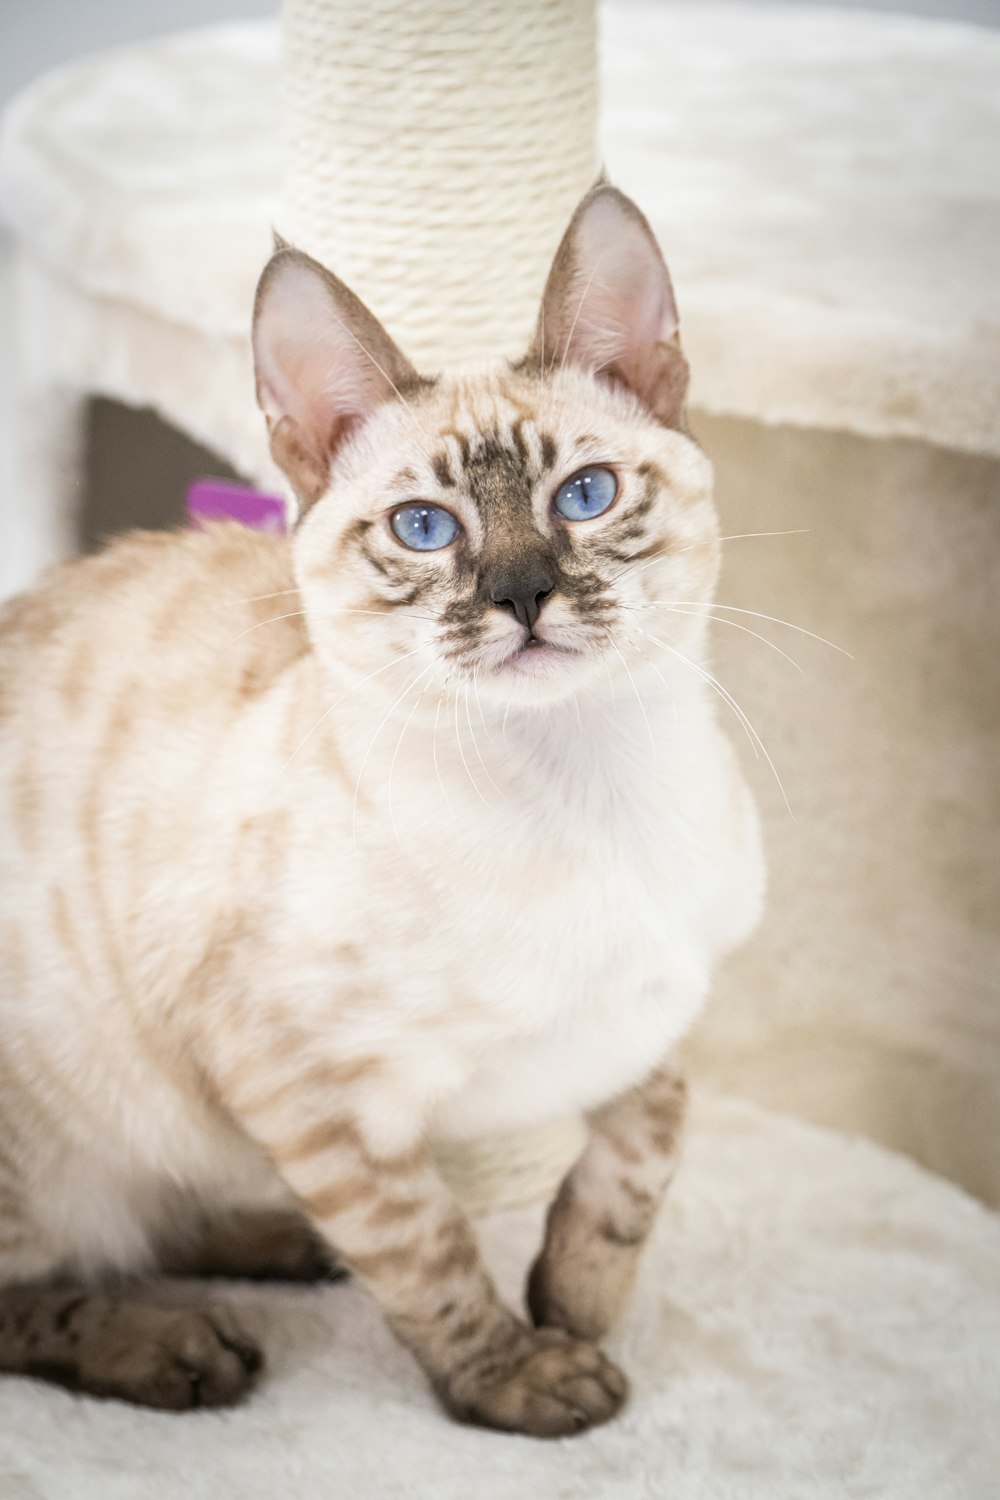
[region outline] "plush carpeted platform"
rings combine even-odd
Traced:
[[[725,536],[720,603],[777,617],[818,633],[852,654],[847,657],[801,633],[741,612],[718,613],[771,639],[800,664],[801,673],[754,637],[721,622],[714,630],[715,672],[744,708],[767,746],[795,814],[790,816],[768,765],[754,754],[733,713],[719,705],[762,804],[771,883],[764,921],[750,944],[719,974],[690,1051],[696,1073],[721,1091],[749,1095],[768,1107],[875,1138],[1000,1205],[1000,553],[1000,462],[905,440],[877,440],[696,416],[696,432],[716,464],[718,504]],[[740,535],[786,528],[806,530],[779,538]]]
[[[1000,1222],[982,1206],[899,1156],[749,1106],[705,1099],[698,1105],[685,1161],[626,1324],[610,1346],[633,1378],[633,1398],[620,1420],[584,1437],[549,1444],[457,1427],[442,1417],[408,1356],[395,1345],[362,1292],[351,1284],[314,1290],[232,1287],[225,1290],[266,1342],[271,1364],[264,1383],[243,1410],[173,1416],[99,1404],[26,1382],[0,1381],[0,1500],[390,1500],[862,1500],[994,1500],[1000,1458],[995,1402],[1000,1383]],[[516,1288],[534,1246],[538,1214],[496,1216],[481,1232],[505,1285]]]

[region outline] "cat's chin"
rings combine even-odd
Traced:
[[[573,696],[588,675],[589,660],[584,653],[559,647],[550,643],[536,642],[515,652],[487,674],[482,674],[477,678],[478,690],[495,702],[514,704],[520,706],[545,705]]]

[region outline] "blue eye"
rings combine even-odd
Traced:
[[[459,526],[454,516],[442,507],[416,503],[402,506],[392,513],[390,521],[394,534],[409,549],[425,551],[439,550],[449,545],[458,534]]]
[[[612,505],[617,493],[617,478],[612,470],[595,466],[580,471],[562,484],[556,493],[553,503],[557,512],[570,521],[582,521],[601,515]]]

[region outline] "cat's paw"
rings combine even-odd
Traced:
[[[593,1342],[601,1340],[617,1322],[627,1307],[636,1275],[639,1247],[593,1236],[574,1248],[578,1253],[554,1252],[548,1244],[531,1267],[525,1296],[532,1320],[536,1326],[558,1328],[578,1338]]]
[[[620,1410],[628,1395],[628,1383],[623,1373],[592,1344],[574,1339],[555,1329],[535,1331],[520,1329],[517,1337],[500,1351],[488,1351],[442,1393],[446,1406],[455,1417],[475,1424],[538,1437],[564,1437],[608,1421]]]
[[[225,1304],[204,1305],[196,1308],[158,1308],[125,1301],[92,1320],[88,1329],[86,1315],[82,1318],[75,1370],[68,1383],[91,1394],[167,1410],[235,1404],[247,1394],[264,1362],[260,1351]]]

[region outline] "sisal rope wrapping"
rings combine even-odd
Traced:
[[[470,1213],[479,1214],[520,1206],[553,1196],[563,1176],[580,1154],[586,1142],[586,1130],[581,1118],[573,1116],[557,1121],[543,1127],[468,1141],[435,1141],[432,1145],[432,1154],[444,1180]]]
[[[284,0],[286,177],[282,234],[331,268],[368,304],[416,365],[430,371],[486,356],[522,354],[528,343],[549,263],[572,211],[597,175],[596,5],[590,0]]]
[[[418,367],[432,371],[486,357],[518,356],[530,341],[549,264],[573,210],[597,174],[597,41],[595,0],[284,0],[284,75],[285,189],[281,233],[338,274],[368,305]],[[473,1213],[549,1198],[586,1139],[582,1122],[571,1118],[541,1129],[466,1143],[436,1142],[434,1153],[447,1183]]]

